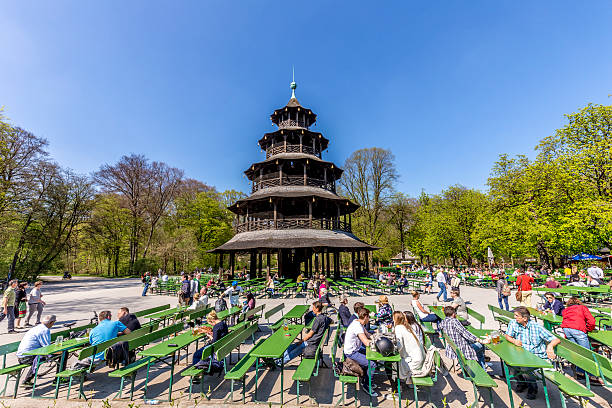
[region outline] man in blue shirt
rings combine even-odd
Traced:
[[[115,338],[121,335],[129,334],[131,332],[121,321],[111,321],[112,315],[110,311],[103,311],[98,314],[99,324],[91,330],[89,336],[89,344],[93,346]],[[91,363],[91,358],[88,358],[76,361],[71,368],[76,369],[82,367],[89,367]],[[105,350],[103,350],[95,355],[94,362],[104,358]]]
[[[31,366],[23,380],[23,384],[27,387],[32,387],[31,380],[34,378],[35,372],[40,356],[25,355],[24,353],[49,345],[51,342],[50,333],[50,329],[56,321],[56,315],[47,315],[41,320],[41,324],[37,325],[26,332],[19,345],[16,355],[20,364],[31,364]]]
[[[547,330],[540,325],[530,320],[530,313],[528,309],[522,305],[514,309],[514,320],[510,321],[505,336],[506,340],[515,345],[521,347],[543,359],[548,358],[552,360],[556,358],[554,347],[560,343],[560,340]],[[528,390],[526,398],[532,400],[536,399],[537,395],[537,383],[534,377],[530,376],[526,379],[523,375],[518,375],[517,380],[519,381],[516,391],[520,393],[526,389]]]

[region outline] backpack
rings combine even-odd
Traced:
[[[227,304],[224,299],[220,298],[215,302],[215,304],[214,308],[217,313],[227,309]]]
[[[511,294],[511,290],[508,284],[507,283],[502,287],[501,294],[504,296],[509,296]]]
[[[147,282],[146,281],[146,280],[145,276],[142,276],[141,281],[143,283]]]

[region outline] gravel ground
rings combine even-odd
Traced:
[[[60,321],[77,320],[81,323],[88,323],[92,310],[110,309],[115,313],[120,306],[127,306],[131,309],[137,310],[169,303],[175,305],[176,298],[166,296],[141,296],[141,283],[136,279],[120,279],[76,278],[71,281],[61,281],[56,278],[43,286],[43,291],[47,305],[45,313],[55,313]],[[105,407],[143,407],[147,405],[142,398],[146,370],[137,375],[134,401],[112,400],[119,386],[119,380],[107,376],[108,369],[104,368],[88,376],[84,390],[90,401],[67,400],[65,387],[61,388],[58,401],[34,399],[29,398],[29,393],[20,389],[17,400],[7,399],[0,400],[0,408],[11,407]],[[224,400],[229,394],[230,383],[217,376],[205,377],[204,388],[211,401],[202,398],[187,400],[188,381],[175,374],[172,403],[161,402],[168,399],[169,369],[160,364],[151,369],[148,397],[159,401],[159,406],[188,407],[203,406],[227,406]],[[432,393],[432,402],[438,407],[443,407],[444,397],[448,407],[466,407],[475,400],[472,385],[454,372],[444,376],[440,375]],[[321,406],[334,406],[341,393],[341,387],[330,369],[321,368],[318,375],[311,382],[313,400]],[[468,305],[487,317],[484,328],[498,328],[487,307],[489,303],[497,305],[495,290],[470,287],[462,287],[462,296]],[[280,371],[261,371],[259,383],[259,398],[274,403],[280,402]],[[296,385],[290,378],[296,366],[295,361],[285,371],[285,406],[308,406],[308,385],[301,387],[299,405],[296,400]],[[504,382],[500,379],[501,367],[499,360],[487,350],[493,364],[492,374],[499,386],[494,390],[494,402],[496,406],[509,406],[508,390]],[[392,398],[389,383],[383,374],[375,378],[381,395],[374,401],[374,405],[389,408],[395,408],[398,401]],[[590,401],[589,406],[598,407],[609,407],[612,394],[608,388],[594,387],[596,397]],[[287,309],[296,304],[306,304],[306,299],[301,297],[288,299],[257,299],[258,304],[266,303],[266,309],[283,302]],[[541,386],[536,401],[523,401],[524,394],[513,394],[516,408],[524,402],[527,407],[542,408],[546,406]],[[390,301],[398,310],[410,310],[410,295],[391,295]],[[560,407],[561,403],[556,386],[548,384],[551,407]],[[247,405],[256,405],[250,402],[254,385],[254,375],[252,370],[246,378]],[[371,305],[378,296],[362,296],[354,294],[349,301],[349,307],[358,300]],[[412,390],[406,389],[402,395],[402,406],[415,406]],[[1,334],[0,340],[2,344],[20,340],[24,333],[11,335]],[[368,406],[369,400],[366,394],[357,390],[357,405]],[[43,393],[49,397],[51,390],[50,377],[41,379]],[[329,367],[331,342],[324,349],[324,359]],[[423,295],[421,299],[424,304],[433,304],[434,295]],[[260,321],[262,330],[259,336],[267,336],[269,332],[265,321]],[[353,406],[355,394],[351,386],[346,399]],[[240,404],[240,385],[235,393],[236,404]],[[243,355],[251,347],[250,343],[242,346],[240,351]],[[175,372],[180,372],[186,367],[183,359]],[[427,394],[421,391],[419,401],[427,401]],[[579,407],[575,401],[568,401],[567,407]],[[0,330],[6,333],[6,322],[1,322]],[[489,405],[488,394],[485,390],[485,402]],[[450,360],[444,358],[447,366],[451,366]],[[275,320],[280,316],[273,316],[271,320]],[[484,404],[481,396],[480,407]],[[511,306],[517,303],[512,299]],[[233,361],[237,358],[234,352]]]

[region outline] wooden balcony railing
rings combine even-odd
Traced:
[[[282,183],[280,178],[267,179],[254,182],[252,189],[252,193],[266,188],[282,186],[306,186],[323,188],[329,191],[335,192],[335,185],[331,182],[325,182],[324,180],[300,176],[286,176],[282,178]]]
[[[303,153],[318,156],[317,152],[311,146],[296,144],[281,144],[270,147],[266,149],[266,159],[278,154],[285,153]]]
[[[299,120],[294,120],[286,119],[288,120],[281,121],[278,125],[278,127],[282,129],[285,128],[307,128],[306,123],[307,122]]]
[[[337,230],[351,233],[350,224],[343,221],[330,219],[288,218],[275,221],[272,219],[267,219],[253,220],[236,225],[235,228],[236,233],[251,231],[268,230],[295,229],[316,229]]]

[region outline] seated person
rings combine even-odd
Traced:
[[[368,382],[368,375],[367,370],[373,371],[375,368],[375,364],[367,359],[365,353],[366,347],[370,347],[371,339],[371,335],[366,331],[365,327],[369,322],[369,311],[363,307],[358,310],[358,318],[352,321],[346,330],[343,349],[344,354],[346,358],[350,358],[359,364],[364,369],[364,375],[360,379],[360,388],[370,395],[370,390]],[[371,396],[375,397],[379,395],[372,390]]]
[[[519,347],[521,347],[541,358],[553,360],[556,358],[554,347],[560,343],[560,339],[557,338],[542,326],[530,320],[530,313],[528,309],[522,305],[514,309],[514,319],[509,322],[505,336],[506,340]],[[529,375],[527,377],[521,374],[515,377],[519,382],[516,391],[520,393],[527,389],[528,391],[526,398],[532,400],[536,399],[538,390],[536,377]]]
[[[141,325],[137,318],[134,314],[130,314],[128,307],[123,307],[119,309],[117,316],[119,321],[125,325],[130,331],[134,331],[140,329]]]
[[[399,366],[399,378],[407,383],[411,383],[412,371],[421,369],[425,359],[425,351],[422,344],[422,339],[413,330],[404,313],[397,311],[393,313],[394,330],[399,346],[399,353],[401,358]]]
[[[89,336],[89,344],[93,346],[115,338],[121,335],[129,334],[132,331],[121,322],[111,320],[112,315],[110,311],[103,311],[98,314],[99,324],[91,330]],[[74,369],[81,367],[88,367],[91,363],[91,356],[83,360],[78,360],[74,363],[73,368]],[[104,359],[105,350],[103,350],[94,355],[94,362]]]
[[[343,296],[340,301],[340,304],[338,308],[338,314],[339,320],[341,324],[344,328],[348,327],[349,324],[351,319],[351,313],[347,306],[346,306],[348,302],[348,298],[345,296]]]
[[[546,292],[544,296],[546,300],[543,306],[543,311],[550,311],[559,316],[562,316],[562,313],[565,307],[561,301],[555,298],[555,295],[551,292]]]
[[[194,352],[192,363],[194,366],[204,367],[210,364],[210,372],[213,372],[222,368],[221,362],[217,361],[213,353],[210,360],[201,361],[202,353],[205,348],[210,346],[220,339],[227,335],[229,332],[228,327],[225,321],[218,318],[217,314],[214,310],[209,312],[206,319],[208,325],[212,326],[212,331],[207,325],[195,330],[197,334],[206,333],[209,340],[208,344]],[[194,379],[194,383],[199,383],[198,379]]]
[[[391,307],[389,304],[388,297],[385,295],[380,295],[378,300],[375,302],[378,304],[376,316],[377,320],[376,321],[377,325],[388,324],[392,324],[392,314],[393,312]]]
[[[486,369],[488,365],[485,362],[483,344],[487,344],[468,331],[459,321],[456,314],[456,309],[450,305],[443,308],[446,317],[439,325],[445,334],[454,342],[457,347],[463,354],[466,359],[478,361],[481,366]],[[457,358],[453,349],[447,343],[446,350],[446,356],[453,360]]]
[[[248,292],[246,296],[246,300],[243,307],[242,313],[246,313],[247,311],[252,310],[255,308],[255,304],[256,304],[254,295],[250,292]]]
[[[452,300],[450,306],[454,307],[457,313],[457,316],[465,320],[460,322],[466,326],[470,324],[468,321],[468,314],[466,305],[464,300],[460,296],[458,290],[451,290],[451,296]]]
[[[23,383],[27,388],[32,386],[31,382],[35,375],[36,368],[40,359],[42,356],[25,355],[24,353],[43,347],[48,346],[51,342],[50,333],[50,329],[56,321],[56,315],[47,315],[41,320],[41,324],[35,326],[27,331],[20,343],[16,354],[19,364],[31,364],[23,380]]]
[[[420,294],[414,290],[412,293],[413,300],[411,301],[413,309],[418,315],[420,320],[423,322],[434,322],[439,323],[441,320],[436,314],[428,312],[430,311],[424,307],[419,300]]]
[[[561,288],[561,284],[554,279],[554,277],[550,276],[548,276],[544,285],[545,287],[550,289]]]
[[[195,293],[193,299],[193,303],[186,309],[192,311],[199,310],[205,307],[206,307],[208,298],[206,296],[206,300],[202,299],[200,293]]]
[[[325,332],[329,327],[331,320],[329,317],[322,314],[323,304],[319,301],[315,301],[312,305],[312,310],[315,316],[310,331],[303,335],[303,340],[299,340],[288,347],[284,354],[282,362],[285,364],[296,357],[304,353],[306,358],[314,358],[314,355]]]

